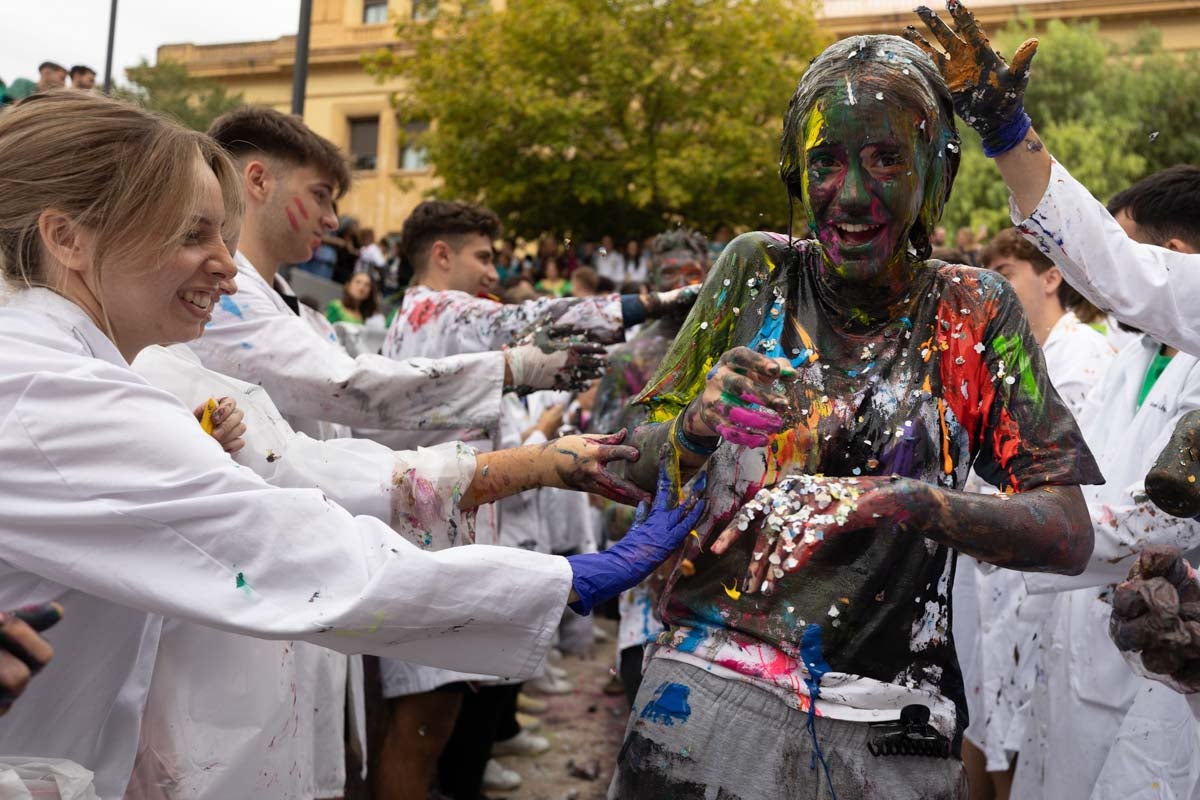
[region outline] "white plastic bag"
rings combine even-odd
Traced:
[[[0,800],[98,800],[93,785],[93,772],[72,761],[61,759],[20,756],[0,756]]]

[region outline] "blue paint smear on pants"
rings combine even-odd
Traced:
[[[670,726],[677,721],[685,723],[690,716],[691,711],[688,701],[690,691],[687,686],[677,683],[667,683],[660,686],[655,692],[654,696],[641,712],[640,718]]]

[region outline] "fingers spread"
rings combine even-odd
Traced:
[[[1011,73],[1016,76],[1023,82],[1028,80],[1028,74],[1030,70],[1032,61],[1039,45],[1039,40],[1034,37],[1025,41],[1017,50],[1013,57],[1010,68]]]
[[[944,72],[947,64],[947,60],[944,54],[932,46],[920,33],[915,27],[910,25],[906,27],[902,33],[903,37],[917,46],[927,54],[934,62],[940,71]]]
[[[939,42],[952,57],[956,51],[961,51],[963,42],[941,19],[934,11],[924,6],[919,6],[915,11]]]
[[[988,47],[988,41],[978,24],[973,14],[961,3],[956,0],[948,0],[947,8],[955,24],[956,30],[969,42],[978,47]]]

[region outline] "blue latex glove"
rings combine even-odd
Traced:
[[[706,478],[703,473],[695,479],[693,491],[677,508],[668,508],[673,492],[665,467],[660,469],[656,494],[650,514],[644,515],[644,504],[639,509],[639,518],[621,540],[603,552],[575,555],[566,557],[573,571],[573,588],[580,599],[569,606],[579,614],[588,614],[596,604],[601,603],[638,584],[672,553],[692,530],[703,512],[704,502],[702,498]]]

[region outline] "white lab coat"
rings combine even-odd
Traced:
[[[1171,360],[1139,410],[1135,411],[1138,394],[1158,345],[1146,336],[1120,352],[1106,376],[1090,396],[1080,417],[1080,427],[1104,474],[1105,485],[1082,487],[1093,521],[1095,547],[1086,571],[1078,576],[1027,573],[1024,578],[1030,593],[1058,592],[1039,638],[1042,662],[1031,698],[1032,716],[1014,780],[1013,797],[1055,800],[1120,797],[1114,786],[1100,781],[1101,773],[1126,772],[1136,765],[1121,758],[1127,750],[1113,745],[1138,692],[1154,682],[1136,676],[1108,636],[1110,586],[1124,579],[1137,552],[1148,543],[1170,543],[1186,550],[1200,544],[1200,522],[1171,517],[1158,510],[1144,495],[1143,480],[1184,412],[1200,407],[1200,367],[1195,358],[1181,353]],[[1164,725],[1141,741],[1147,752],[1159,752],[1165,760],[1142,767],[1159,774],[1158,781],[1166,785],[1180,776],[1179,765],[1168,763],[1173,744],[1168,738],[1179,735]],[[1190,784],[1169,796],[1189,797]]]
[[[1028,238],[1060,268],[1067,282],[1091,302],[1158,341],[1200,356],[1200,255],[1178,253],[1152,245],[1138,243],[1129,238],[1103,206],[1059,164],[1054,161],[1048,188],[1033,213],[1023,220],[1014,203],[1009,202],[1012,220]]]
[[[339,688],[344,696],[347,676],[346,656],[302,642],[259,640],[177,620],[165,621],[142,725],[138,756],[127,798],[222,798],[236,796],[242,787],[262,784],[255,795],[262,800],[333,796],[345,790],[341,696],[330,696]],[[273,485],[288,488],[318,488],[347,510],[389,521],[394,530],[424,549],[440,549],[461,541],[470,516],[461,514],[456,501],[470,484],[475,470],[475,452],[455,443],[413,452],[395,452],[373,442],[353,439],[316,440],[293,431],[262,388],[207,370],[185,345],[146,348],[131,367],[155,387],[166,390],[192,408],[210,397],[233,396],[245,415],[246,446],[233,457]],[[228,703],[228,687],[235,687],[244,699]],[[349,679],[361,681],[361,668],[350,663]],[[355,707],[355,721],[362,723],[363,709]],[[366,742],[361,724],[356,736]]]
[[[504,377],[504,358],[502,353],[480,353],[439,360],[411,359],[401,362],[375,355],[350,356],[336,343],[336,334],[323,339],[306,320],[297,315],[242,255],[238,253],[237,295],[222,297],[203,336],[191,345],[207,368],[263,387],[286,415],[353,426],[416,429],[459,429],[497,418]]]
[[[1023,573],[979,564],[974,560],[960,555],[954,591],[954,635],[968,701],[970,724],[964,734],[986,754],[989,771],[1007,770],[1013,753],[1020,750],[1030,712],[1029,701],[1039,666],[1037,639],[1053,599],[1046,595],[1028,595]],[[1071,412],[1078,417],[1090,392],[1106,372],[1116,355],[1104,336],[1068,312],[1055,323],[1043,346],[1049,379]]]
[[[604,341],[617,341],[625,334],[619,295],[578,299],[544,298],[520,304],[505,304],[453,290],[439,291],[419,284],[409,287],[390,327],[381,352],[391,359],[438,358],[498,349],[513,343],[518,334],[534,323],[554,315],[556,325],[567,325]],[[459,438],[481,451],[493,451],[501,436],[501,410],[498,406],[494,417],[484,418],[479,414],[471,426],[459,432],[355,429],[355,435],[368,437],[392,447],[410,448]],[[453,682],[488,680],[495,677],[440,669],[383,658],[380,665],[384,697],[394,697],[423,693]],[[495,544],[501,543],[503,522],[498,513],[503,506],[489,504],[478,508],[475,529],[479,541]],[[533,493],[532,501],[539,503],[547,489]],[[511,505],[528,503],[530,498],[512,499]],[[585,500],[586,496],[577,492],[569,493]],[[536,419],[536,414],[531,407],[530,416]]]
[[[0,484],[0,607],[57,599],[67,608],[66,619],[47,634],[57,655],[0,723],[0,750],[71,759],[95,771],[97,794],[106,800],[122,797],[131,772],[164,616],[270,639],[300,639],[348,653],[373,652],[434,665],[517,676],[531,674],[542,663],[570,589],[571,570],[565,560],[508,548],[470,547],[429,554],[412,545],[376,518],[352,516],[317,490],[277,489],[234,462],[197,426],[189,408],[134,374],[108,339],[76,305],[46,290],[24,290],[0,313],[0,469],[6,477]]]

